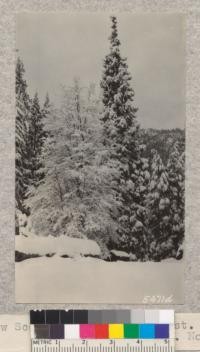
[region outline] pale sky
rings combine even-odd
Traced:
[[[99,88],[102,72],[103,59],[108,52],[109,46],[108,38],[111,32],[109,13],[58,13],[22,13],[17,16],[17,42],[16,46],[24,63],[26,72],[26,78],[31,96],[37,90],[42,103],[48,90],[52,102],[58,103],[59,89],[61,84],[72,86],[73,77],[80,77],[81,84],[85,86],[92,82]],[[185,59],[184,16],[175,14],[136,14],[125,13],[116,15],[118,20],[118,32],[121,43],[121,53],[123,57],[127,57],[127,61],[132,78],[132,83],[135,93],[135,104],[139,109],[137,114],[141,127],[162,128],[185,128]]]

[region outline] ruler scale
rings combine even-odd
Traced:
[[[121,341],[113,340],[87,340],[89,341],[82,340],[78,341],[76,340],[72,341],[66,340],[46,340],[32,339],[32,352],[174,352],[174,340],[160,340],[155,343],[153,340],[133,340],[129,341],[125,340]]]

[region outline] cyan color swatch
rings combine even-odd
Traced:
[[[155,337],[155,324],[140,324],[139,331],[139,338],[144,339],[154,339]]]

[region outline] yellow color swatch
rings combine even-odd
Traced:
[[[124,325],[122,324],[109,324],[109,338],[111,339],[115,339],[124,338]]]

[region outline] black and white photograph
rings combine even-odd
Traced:
[[[174,304],[183,302],[184,245],[185,168],[185,16],[173,13],[150,13],[146,14],[96,12],[55,12],[37,13],[25,12],[16,14],[16,79],[15,170],[15,293],[17,303],[146,303]]]

